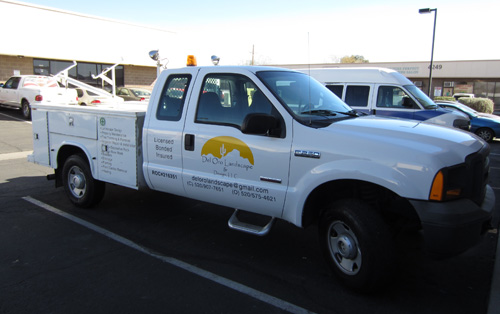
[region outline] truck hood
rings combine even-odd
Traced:
[[[347,143],[341,145],[349,152],[351,147],[353,154],[361,146],[369,154],[368,158],[389,161],[402,158],[408,160],[425,157],[436,159],[443,159],[443,166],[461,163],[464,157],[481,149],[486,143],[470,132],[462,131],[455,128],[444,127],[418,121],[393,118],[382,118],[374,116],[366,116],[358,118],[335,122],[323,130],[329,133],[328,138],[333,138],[334,143],[342,144],[342,138],[348,138]]]

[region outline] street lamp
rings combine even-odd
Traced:
[[[429,81],[428,96],[431,97],[432,81],[433,61],[434,46],[435,34],[436,24],[437,12],[437,8],[433,9],[427,8],[422,8],[424,9],[419,9],[419,13],[421,14],[425,14],[430,13],[434,11],[434,22],[433,35],[432,42],[431,59],[430,64]]]

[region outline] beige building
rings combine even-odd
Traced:
[[[115,69],[116,86],[137,86],[150,87],[156,78],[156,62],[150,59],[149,51],[158,49],[166,51],[176,36],[174,32],[145,25],[139,25],[123,21],[107,19],[12,0],[0,0],[0,19],[3,25],[15,26],[12,31],[2,31],[2,43],[0,47],[0,82],[4,82],[11,76],[17,74],[54,74],[77,62],[77,66],[69,71],[70,76],[91,85],[103,87],[104,83],[99,79],[93,79],[92,75],[98,75],[105,69],[115,64],[119,64]]]

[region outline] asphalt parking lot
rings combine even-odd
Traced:
[[[429,257],[417,246],[408,251],[398,272],[398,279],[390,288],[371,295],[362,295],[344,288],[329,272],[319,250],[316,228],[299,229],[285,222],[278,222],[269,235],[261,238],[227,229],[227,221],[232,213],[230,209],[151,191],[137,191],[115,186],[108,186],[104,200],[93,210],[76,209],[68,201],[62,189],[55,189],[53,181],[47,181],[45,176],[52,173],[51,169],[28,163],[25,156],[32,150],[31,123],[22,120],[17,111],[0,108],[0,313],[303,313],[500,313],[500,301],[489,308],[492,292],[493,279],[500,213],[496,205],[492,229],[476,247],[452,259],[436,260]],[[490,184],[495,189],[498,205],[500,193],[500,140],[492,143]]]

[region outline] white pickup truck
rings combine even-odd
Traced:
[[[0,104],[2,105],[21,109],[24,118],[31,119],[31,105],[37,103],[53,103],[70,104],[74,105],[78,104],[78,100],[76,90],[72,89],[62,88],[54,77],[35,75],[22,75],[10,77],[0,89]]]
[[[489,226],[495,196],[488,184],[489,162],[489,145],[473,134],[455,129],[409,120],[364,116],[360,117],[324,86],[305,74],[285,69],[262,67],[190,67],[163,71],[157,81],[148,106],[112,106],[89,107],[33,105],[34,152],[27,160],[55,169],[56,186],[63,186],[71,202],[80,207],[94,206],[103,197],[106,182],[136,189],[143,187],[235,208],[228,222],[231,228],[264,236],[278,218],[302,228],[317,223],[322,251],[333,272],[350,287],[371,290],[388,277],[397,253],[395,242],[405,231],[421,232],[429,250],[444,255],[458,254],[476,244]],[[243,219],[241,211],[268,217],[261,225]]]

